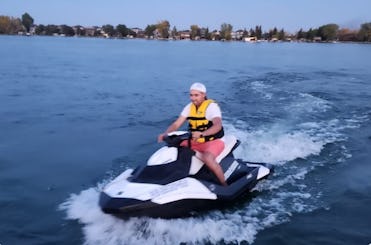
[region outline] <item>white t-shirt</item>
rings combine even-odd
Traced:
[[[215,118],[218,117],[222,118],[221,113],[221,112],[220,108],[217,103],[213,102],[209,104],[206,110],[206,116],[205,114],[206,119],[210,121]],[[186,117],[188,117],[190,113],[190,108],[192,104],[192,102],[185,106],[181,113],[181,116]]]

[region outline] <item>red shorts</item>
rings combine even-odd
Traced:
[[[223,151],[224,147],[224,142],[220,139],[214,139],[216,140],[208,141],[203,143],[199,143],[195,141],[191,141],[191,149],[202,153],[203,152],[208,152],[212,154],[213,154],[214,157],[216,157]],[[181,146],[188,146],[188,141],[186,140],[181,143]]]

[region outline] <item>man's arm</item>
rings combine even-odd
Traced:
[[[220,117],[216,117],[212,119],[213,125],[213,126],[206,130],[202,132],[198,131],[196,131],[192,133],[192,137],[196,139],[207,136],[213,135],[219,132],[222,128],[222,119]]]
[[[186,117],[180,116],[168,127],[168,129],[166,131],[158,136],[158,142],[159,142],[163,141],[163,137],[168,133],[173,132],[171,131],[175,131],[180,128],[185,121],[186,121]]]

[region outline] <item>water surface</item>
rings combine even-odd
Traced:
[[[370,151],[371,135],[371,71],[368,58],[371,54],[371,45],[345,44],[264,43],[121,40],[79,38],[25,37],[0,36],[1,61],[0,68],[0,244],[238,244],[368,244],[371,240],[371,216],[369,210],[371,203],[371,155]],[[251,198],[227,209],[210,211],[191,218],[169,220],[138,218],[123,221],[102,213],[97,204],[100,188],[121,172],[147,160],[151,153],[159,147],[156,138],[180,112],[184,104],[188,102],[188,88],[193,81],[201,81],[208,87],[209,97],[218,101],[223,111],[223,120],[227,133],[235,134],[242,142],[235,155],[246,160],[269,162],[276,165],[275,172],[268,180],[259,184]]]

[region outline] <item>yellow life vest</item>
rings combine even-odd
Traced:
[[[196,107],[193,103],[191,104],[189,116],[187,117],[189,124],[189,130],[192,131],[198,131],[202,132],[208,129],[213,125],[212,121],[207,120],[206,117],[206,111],[208,107],[211,103],[214,103],[214,100],[208,99],[204,101],[203,101],[199,107],[197,109]],[[213,135],[202,137],[197,140],[197,142],[202,143],[206,141],[210,141],[224,136],[224,132],[223,127],[219,132]]]

